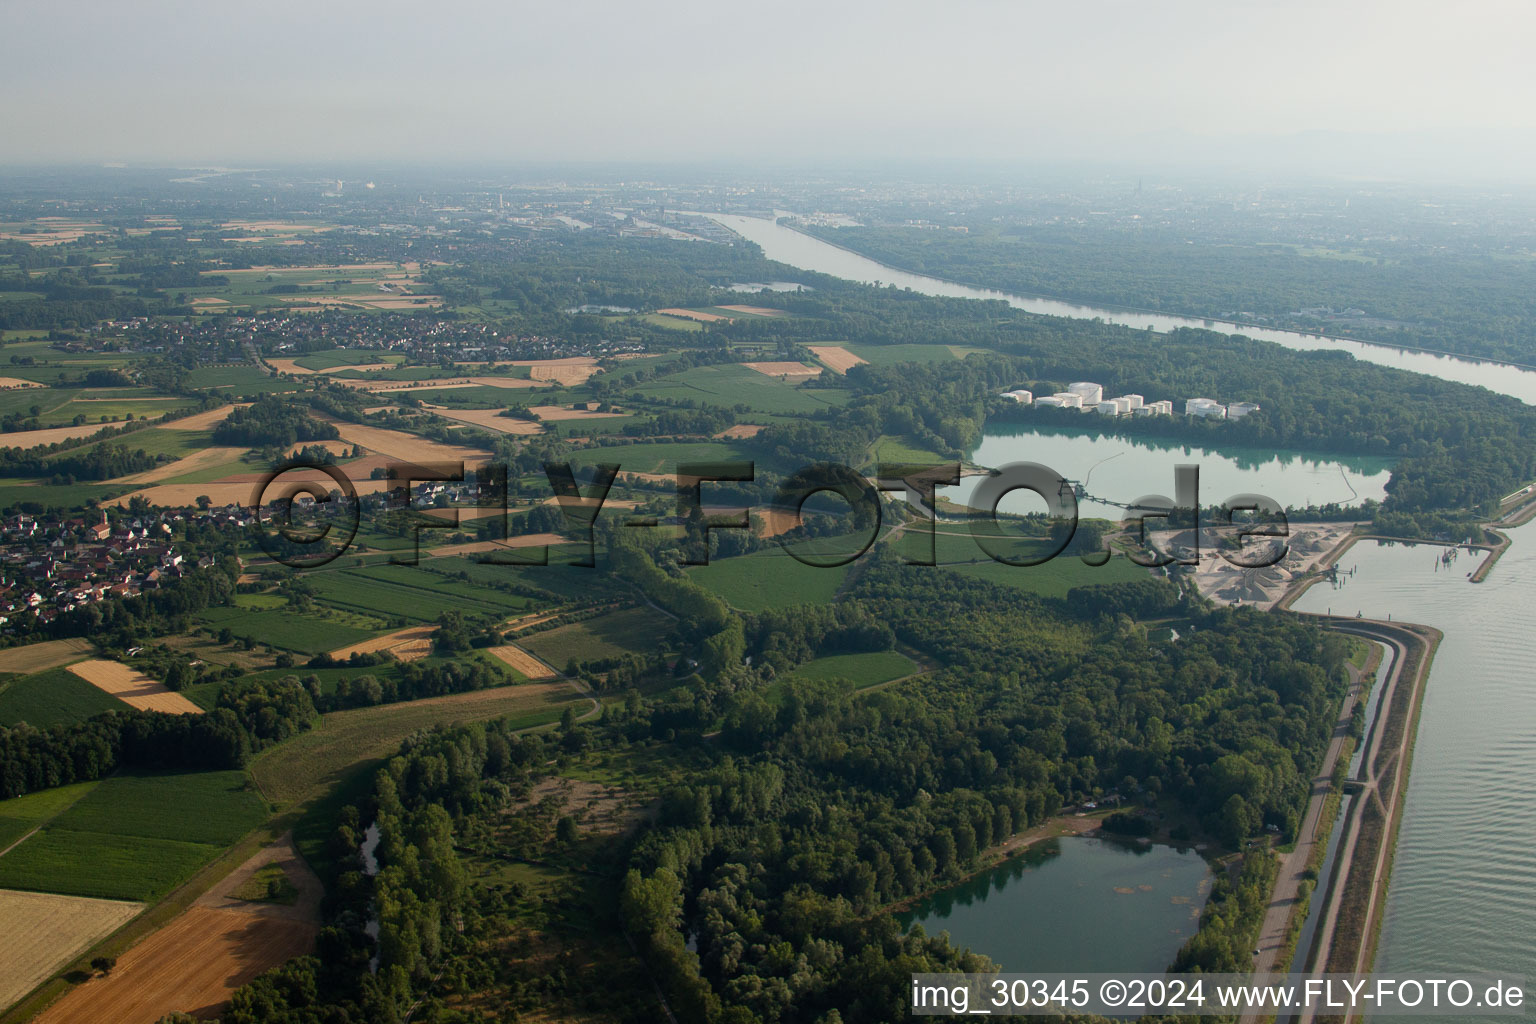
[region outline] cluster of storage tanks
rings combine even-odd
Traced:
[[[1102,385],[1092,382],[1074,382],[1064,391],[1036,398],[1029,390],[1021,389],[1005,392],[1003,396],[1024,404],[1058,408],[1073,408],[1110,416],[1134,415],[1139,416],[1172,415],[1174,410],[1173,401],[1145,402],[1143,396],[1134,393],[1105,400]],[[1256,403],[1241,402],[1224,405],[1208,398],[1193,398],[1185,401],[1185,415],[1206,418],[1237,419],[1259,409]]]

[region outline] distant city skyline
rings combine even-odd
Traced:
[[[1480,0],[1451,8],[1426,2],[1294,3],[1045,4],[1004,2],[829,4],[797,0],[747,11],[703,2],[531,4],[460,0],[430,6],[397,2],[228,5],[153,0],[131,4],[10,4],[0,45],[0,86],[11,100],[0,112],[0,163],[105,162],[184,164],[392,160],[837,163],[923,159],[1023,163],[1075,161],[1260,168],[1333,176],[1519,181],[1536,155],[1536,115],[1526,42],[1536,31],[1536,12],[1513,0]]]

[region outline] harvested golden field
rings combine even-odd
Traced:
[[[766,425],[748,424],[737,424],[712,436],[717,439],[751,439],[766,429]]]
[[[96,943],[136,916],[144,907],[141,903],[6,890],[0,890],[0,977],[0,1010],[6,1009]]]
[[[750,362],[742,364],[758,372],[771,377],[806,377],[820,375],[821,369],[793,361],[768,361],[766,362]]]
[[[299,365],[295,358],[274,358],[268,357],[264,361],[269,367],[279,372],[300,375],[313,375],[315,371]]]
[[[680,308],[665,308],[656,310],[658,314],[705,322],[729,321],[732,319],[722,315]]]
[[[448,461],[483,462],[490,458],[490,453],[480,449],[449,445],[400,431],[341,421],[334,421],[342,440],[396,460],[415,463]]]
[[[200,297],[191,300],[191,305],[196,306],[207,306],[228,305],[230,300],[214,297]]]
[[[757,531],[759,536],[771,538],[778,536],[791,530],[800,525],[799,517],[793,514],[768,508],[753,508],[750,515],[761,524]]]
[[[595,359],[587,357],[573,357],[568,359],[522,362],[513,363],[530,367],[530,375],[533,381],[552,381],[567,385],[581,384],[600,371]]]
[[[96,424],[49,428],[27,431],[0,433],[0,447],[32,448],[37,446],[55,444],[61,441],[87,437],[116,424]]]
[[[486,652],[507,664],[515,670],[531,680],[537,680],[553,678],[557,675],[555,671],[528,652],[514,645],[508,644],[487,648]]]
[[[125,509],[134,497],[142,496],[152,505],[164,507],[185,507],[193,505],[199,496],[208,496],[214,505],[238,504],[249,507],[253,506],[260,495],[258,481],[262,474],[241,474],[218,482],[157,484],[124,495],[108,503]],[[269,501],[281,495],[286,486],[303,481],[316,482],[328,489],[334,486],[334,480],[319,471],[295,471],[282,476],[275,489],[268,494]],[[358,494],[371,494],[388,490],[388,480],[355,479],[349,476]]]
[[[846,374],[847,370],[854,366],[867,363],[865,359],[840,346],[808,346],[809,350],[819,359],[835,372],[839,374]]]
[[[75,988],[34,1019],[35,1024],[73,1024],[84,1021],[118,1024],[153,1024],[169,1013],[181,1011],[204,1017],[213,1016],[235,990],[266,970],[294,957],[310,952],[319,928],[311,922],[195,905],[123,954],[110,975],[94,978]]]
[[[769,317],[778,317],[790,315],[785,310],[749,305],[732,304],[719,306],[719,308],[750,315]]]
[[[158,425],[165,429],[187,430],[189,431],[210,429],[225,420],[232,409],[246,407],[250,403],[234,403],[234,404],[222,406]]]
[[[45,386],[37,382],[13,377],[0,377],[0,390],[18,389],[25,388],[39,388]]]
[[[499,410],[459,410],[441,406],[425,405],[426,409],[442,417],[469,424],[500,433],[515,435],[530,435],[540,433],[542,429],[541,425],[537,422],[499,415]]]
[[[330,656],[335,659],[345,661],[355,654],[368,654],[388,651],[402,661],[408,661],[425,656],[430,650],[431,637],[438,627],[434,625],[410,627],[331,651]]]
[[[93,645],[88,641],[78,637],[25,645],[0,651],[0,672],[7,673],[30,674],[59,666],[93,652]]]
[[[140,710],[162,712],[172,714],[203,714],[204,710],[184,697],[145,675],[125,665],[101,659],[94,659],[69,666],[69,671],[109,694]]]
[[[246,449],[233,447],[209,447],[178,460],[158,466],[153,469],[108,481],[113,484],[150,484],[235,462],[245,453]]]

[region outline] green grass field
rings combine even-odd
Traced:
[[[65,830],[49,827],[29,838],[0,858],[0,887],[100,898],[151,901],[160,898],[219,853],[218,847],[178,841]]]
[[[6,849],[31,830],[59,815],[97,786],[99,782],[91,781],[43,790],[0,802],[0,850]]]
[[[218,629],[229,628],[234,636],[286,650],[307,654],[315,654],[360,642],[375,635],[376,631],[360,629],[322,617],[300,614],[279,609],[256,611],[234,607],[209,609],[197,616],[197,621]]]
[[[250,786],[245,772],[235,770],[195,773],[118,775],[108,778],[53,821],[52,827],[75,831],[227,846],[264,821],[267,810],[259,794]]]
[[[786,675],[791,678],[821,681],[836,679],[848,680],[856,689],[881,684],[913,674],[920,668],[910,659],[895,650],[820,657],[797,667]]]
[[[824,604],[830,602],[851,566],[828,568],[805,565],[775,546],[747,555],[724,559],[712,558],[709,565],[692,567],[687,570],[693,580],[716,594],[741,611],[754,612],[805,604]]]
[[[646,652],[655,650],[659,641],[672,632],[673,620],[647,606],[622,610],[551,630],[527,634],[525,638],[518,638],[515,642],[562,670],[570,660],[585,661],[617,657],[630,652]]]
[[[194,388],[226,391],[232,395],[255,394],[298,390],[302,385],[273,378],[263,368],[250,364],[198,367],[187,375],[187,385]]]
[[[0,678],[0,725],[13,726],[22,721],[41,729],[83,721],[97,714],[128,709],[127,705],[63,668],[57,668],[29,675]]]
[[[0,509],[20,508],[25,509],[78,509],[90,500],[101,502],[127,493],[134,488],[130,485],[73,484],[56,485],[33,479],[0,478]]]
[[[581,449],[571,453],[570,461],[576,466],[583,467],[601,463],[619,463],[621,475],[628,472],[673,474],[679,463],[697,462],[742,461],[751,458],[738,446],[728,442],[662,442]]]
[[[529,598],[450,578],[424,568],[386,564],[313,574],[306,578],[314,587],[320,601],[333,607],[377,615],[393,616],[420,622],[433,622],[445,611],[456,611],[469,615],[508,617],[526,609],[531,603]]]
[[[1148,578],[1148,571],[1119,554],[1110,558],[1107,564],[1097,567],[1086,564],[1077,555],[1063,554],[1039,565],[1015,566],[993,560],[970,539],[969,535],[954,527],[948,527],[938,537],[938,557],[941,569],[1018,588],[1043,597],[1062,598],[1071,588],[1088,584],[1126,582]],[[1012,546],[1013,550],[1039,552],[1039,544],[1022,541]]]
[[[785,414],[805,414],[844,404],[849,393],[838,389],[804,388],[795,383],[779,380],[740,364],[717,364],[697,367],[636,386],[632,393],[640,396],[672,400],[688,400],[729,409],[742,404],[761,412]]]

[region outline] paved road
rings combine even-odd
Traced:
[[[1294,849],[1283,857],[1260,933],[1254,967],[1256,974],[1289,969],[1289,964],[1275,964],[1276,959],[1285,947],[1290,919],[1300,901],[1300,887],[1309,861],[1317,844],[1326,844],[1328,836],[1315,834],[1330,787],[1334,768],[1349,730],[1354,706],[1361,696],[1361,673],[1352,665],[1348,665],[1351,685],[1346,695],[1319,773],[1313,780],[1308,805],[1298,830]]]

